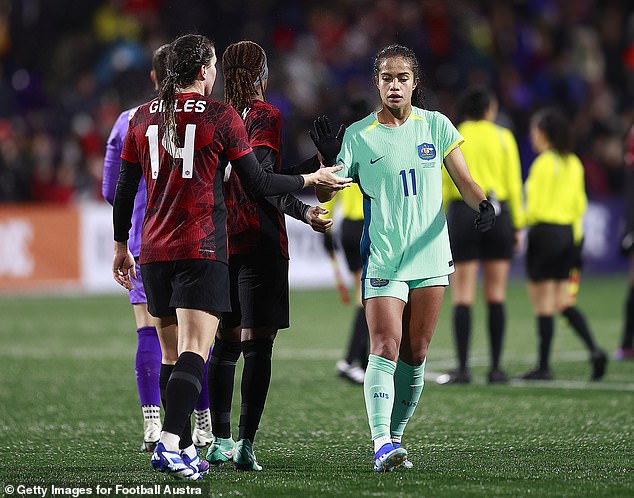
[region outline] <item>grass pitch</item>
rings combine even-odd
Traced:
[[[414,496],[445,497],[496,496],[625,497],[634,495],[634,362],[610,362],[602,382],[589,382],[590,369],[585,349],[562,320],[557,319],[552,361],[556,381],[540,384],[485,385],[488,357],[484,307],[480,304],[474,309],[471,360],[474,383],[468,386],[438,386],[432,378],[454,367],[449,294],[445,299],[442,315],[428,358],[426,383],[421,402],[403,438],[415,470],[376,475],[371,469],[372,452],[361,387],[337,379],[333,369],[347,342],[353,309],[339,304],[335,290],[292,292],[290,330],[280,332],[274,350],[273,377],[269,397],[255,446],[262,473],[237,473],[228,468],[212,469],[203,482],[189,485],[151,471],[147,454],[136,453],[143,431],[134,378],[135,333],[132,314],[125,295],[77,297],[0,297],[0,484],[6,497],[10,486],[43,486],[51,497],[53,487],[72,488],[110,488],[110,496],[140,495],[138,486],[173,485],[172,492],[191,495],[194,486],[207,496]],[[598,342],[611,356],[621,334],[623,304],[627,287],[625,277],[585,278],[578,303],[589,320]],[[518,375],[534,366],[536,346],[535,327],[523,281],[511,283],[507,311],[508,323],[503,362],[508,373]],[[240,362],[234,399],[233,428],[237,432]]]

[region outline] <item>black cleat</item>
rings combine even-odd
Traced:
[[[590,358],[592,369],[591,380],[600,380],[605,374],[607,362],[607,357],[606,353],[599,349],[595,349],[592,353]]]
[[[506,383],[510,380],[508,376],[503,370],[496,369],[489,371],[487,378],[489,384],[497,384]]]
[[[522,380],[553,380],[553,375],[549,369],[543,369],[538,367],[522,375],[518,378]]]
[[[457,369],[453,371],[446,374],[440,375],[437,379],[437,383],[442,385],[455,384],[467,384],[471,383],[471,376],[469,372],[464,370]]]

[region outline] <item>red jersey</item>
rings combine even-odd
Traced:
[[[143,224],[140,263],[189,259],[207,259],[227,262],[226,211],[222,189],[224,171],[219,166],[219,156],[224,153],[229,160],[237,159],[251,151],[244,123],[232,107],[196,93],[186,93],[176,95],[176,122],[179,147],[173,150],[171,161],[165,146],[167,139],[160,130],[160,108],[162,103],[157,99],[140,106],[130,122],[121,157],[131,163],[140,163],[147,186],[147,207]]]
[[[225,185],[225,200],[227,208],[227,224],[230,254],[275,254],[289,260],[287,237],[284,214],[264,199],[258,200],[245,191],[236,172],[232,171],[228,181]],[[244,121],[251,147],[267,147],[275,151],[277,156],[273,171],[278,174],[281,169],[282,125],[281,112],[275,106],[254,98],[251,110],[247,114]]]

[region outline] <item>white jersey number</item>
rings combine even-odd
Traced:
[[[182,178],[192,178],[194,161],[194,149],[196,124],[187,124],[185,131],[185,140],[184,147],[177,147],[173,140],[171,144],[168,142],[168,138],[164,135],[161,142],[166,151],[171,154],[174,159],[183,159],[182,172]],[[152,179],[157,179],[159,170],[158,125],[149,125],[145,135],[148,138]]]

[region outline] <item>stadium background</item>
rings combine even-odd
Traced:
[[[574,121],[575,146],[585,166],[590,206],[585,220],[587,236],[585,251],[588,272],[623,272],[627,263],[617,255],[617,234],[623,208],[623,138],[634,117],[634,17],[629,0],[588,1],[540,0],[511,1],[439,0],[342,0],[329,2],[161,0],[11,0],[0,3],[0,290],[56,288],[64,284],[97,290],[114,288],[109,277],[110,253],[109,212],[99,195],[105,139],[119,112],[153,97],[148,75],[152,50],[180,34],[194,30],[212,37],[220,54],[231,41],[253,38],[268,51],[271,74],[268,97],[284,114],[284,160],[287,165],[314,153],[306,131],[314,117],[325,112],[336,122],[353,120],[376,106],[376,94],[371,78],[372,57],[380,46],[396,41],[414,48],[422,62],[426,106],[453,117],[455,95],[471,84],[491,87],[501,100],[499,122],[512,129],[519,143],[524,177],[533,157],[527,135],[528,116],[542,105],[560,105]],[[327,285],[331,275],[317,236],[290,221],[292,260],[292,285]],[[222,99],[223,80],[220,73],[213,95]],[[521,275],[521,254],[513,267]]]

